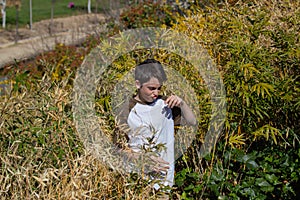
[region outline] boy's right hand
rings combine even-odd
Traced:
[[[172,95],[168,97],[165,101],[165,102],[168,106],[169,108],[173,108],[175,106],[180,107],[183,102],[183,100],[179,97],[175,95]]]

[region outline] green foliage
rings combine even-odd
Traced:
[[[225,124],[224,134],[220,139],[214,153],[210,159],[201,162],[191,161],[188,164],[191,174],[198,173],[200,178],[190,180],[181,174],[186,174],[184,164],[180,161],[177,168],[182,170],[176,178],[182,192],[182,197],[188,199],[240,199],[294,199],[299,189],[299,180],[295,177],[299,172],[299,162],[298,158],[299,144],[297,133],[299,133],[299,67],[299,54],[297,42],[299,38],[297,21],[299,21],[299,10],[295,9],[293,2],[278,2],[268,6],[261,2],[252,2],[248,3],[241,3],[234,6],[222,6],[222,9],[201,9],[194,6],[193,15],[180,19],[175,27],[176,30],[183,32],[197,40],[210,50],[211,55],[215,58],[222,74],[227,94],[227,118]],[[194,157],[197,149],[195,144],[196,150],[190,151],[185,157]]]
[[[296,194],[296,190],[299,179],[300,168],[299,157],[299,140],[297,146],[289,146],[287,149],[283,144],[291,144],[296,138],[298,141],[298,136],[294,134],[286,135],[286,141],[278,145],[273,145],[269,143],[262,147],[260,143],[255,143],[250,153],[246,153],[242,150],[229,148],[224,149],[222,143],[219,150],[224,151],[224,153],[217,156],[211,165],[204,168],[204,171],[195,171],[195,169],[185,168],[176,174],[176,185],[179,187],[178,190],[183,191],[182,196],[187,199],[272,199],[275,195],[277,199],[293,199]],[[200,164],[206,166],[206,162],[211,162],[212,156],[202,160]]]

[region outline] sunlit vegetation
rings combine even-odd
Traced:
[[[188,35],[207,49],[220,71],[226,91],[227,112],[223,131],[212,153],[203,158],[197,156],[205,134],[210,116],[209,98],[205,84],[200,76],[193,71],[193,67],[177,56],[161,50],[155,51],[155,57],[166,64],[171,59],[175,69],[181,73],[198,92],[197,97],[202,105],[201,109],[202,119],[196,139],[188,150],[176,163],[176,184],[173,189],[172,199],[295,199],[299,198],[300,172],[300,116],[299,37],[300,5],[298,1],[263,1],[228,2],[230,3],[214,2],[189,5],[188,9],[163,5],[148,3],[134,6],[128,11],[121,14],[120,23],[108,22],[108,31],[89,38],[80,46],[65,46],[59,43],[54,51],[46,52],[32,60],[5,67],[2,71],[9,79],[4,82],[12,87],[9,92],[1,96],[0,141],[1,164],[0,173],[0,193],[2,198],[11,199],[73,199],[155,199],[157,195],[149,184],[136,176],[118,174],[95,158],[84,147],[75,128],[72,115],[72,86],[76,71],[88,53],[104,39],[125,29],[148,26],[168,27]],[[100,123],[108,134],[113,135],[117,130],[111,113],[110,96],[109,92],[115,81],[124,73],[128,71],[139,61],[150,56],[148,52],[138,51],[122,56],[112,64],[107,79],[103,80],[95,100]],[[156,18],[159,14],[160,20]]]

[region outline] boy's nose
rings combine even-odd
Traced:
[[[159,92],[159,91],[160,90],[156,89],[152,91],[154,95],[156,95],[157,96]]]

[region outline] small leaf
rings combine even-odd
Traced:
[[[255,169],[259,167],[259,165],[253,160],[248,161],[246,162],[246,166],[250,169]]]
[[[194,185],[192,184],[191,184],[183,189],[186,191],[193,190],[194,189]]]
[[[256,181],[256,185],[260,186],[261,187],[265,187],[272,186],[263,178],[257,178]]]
[[[273,183],[273,185],[276,184],[280,184],[280,182],[278,182],[278,177],[277,177],[273,174],[269,175],[271,174],[266,174],[265,177],[268,182]]]

